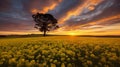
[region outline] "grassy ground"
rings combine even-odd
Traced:
[[[33,37],[9,38],[0,38],[0,67],[119,67],[120,65],[120,38],[116,38],[98,37],[84,37],[66,36],[49,36],[45,37]]]

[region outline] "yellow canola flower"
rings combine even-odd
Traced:
[[[54,64],[58,64],[56,63],[59,61],[55,60],[53,62]]]
[[[117,56],[113,56],[108,59],[112,61],[117,61],[118,59],[118,57]]]
[[[86,63],[89,65],[92,65],[92,61],[89,60],[88,59]]]
[[[64,57],[67,55],[65,53],[61,53],[61,56]]]
[[[95,51],[100,49],[101,47],[98,45],[94,47],[94,49]]]
[[[104,57],[102,57],[100,61],[104,63],[106,63],[106,58]]]
[[[21,59],[21,62],[25,62],[25,59]]]
[[[67,57],[67,61],[70,61],[72,59],[68,58]]]
[[[63,57],[62,56],[61,61],[64,61],[66,59]]]
[[[16,58],[11,58],[13,59],[9,59],[9,64],[16,63]]]
[[[97,57],[93,54],[89,55],[93,58],[95,58]]]
[[[53,59],[51,59],[48,61],[52,63],[53,61]]]

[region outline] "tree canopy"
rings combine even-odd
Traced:
[[[44,36],[45,36],[47,31],[55,30],[56,29],[60,27],[56,24],[58,23],[56,18],[53,17],[53,15],[49,14],[37,13],[35,14],[32,15],[32,16],[35,22],[36,22],[34,27],[38,29],[40,30],[38,31],[44,32]]]

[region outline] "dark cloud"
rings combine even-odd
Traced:
[[[48,12],[54,15],[55,17],[59,19],[65,16],[68,11],[73,10],[77,7],[79,6],[77,5],[79,5],[83,2],[80,0],[68,0],[70,1],[66,0],[63,0],[56,8]]]
[[[25,31],[33,30],[34,23],[27,21],[13,20],[8,19],[6,20],[1,20],[2,23],[0,23],[0,31],[24,31],[27,30]],[[29,23],[31,24],[28,24]]]
[[[9,0],[3,0],[5,1],[0,1],[0,12],[3,12],[9,10],[11,6],[11,1]]]

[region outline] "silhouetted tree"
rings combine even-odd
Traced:
[[[39,31],[44,32],[44,36],[45,36],[47,31],[53,30],[59,28],[59,26],[57,24],[57,19],[56,19],[50,14],[36,13],[37,14],[33,14],[32,16],[34,20],[36,23],[35,24],[35,28],[39,29]]]

